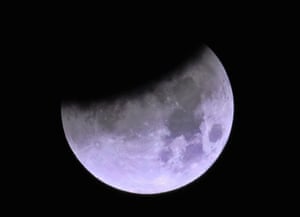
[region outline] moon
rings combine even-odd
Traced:
[[[217,159],[227,143],[232,126],[234,109],[233,96],[230,82],[223,65],[211,49],[207,47],[199,51],[199,55],[188,62],[169,78],[158,82],[148,90],[133,95],[121,96],[113,101],[95,101],[89,106],[84,108],[80,107],[80,103],[68,103],[62,102],[61,109],[61,116],[65,135],[71,149],[76,157],[89,172],[100,181],[116,189],[127,192],[139,194],[157,194],[174,190],[189,184],[203,175]]]

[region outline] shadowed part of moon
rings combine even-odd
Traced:
[[[173,89],[175,97],[175,98],[181,107],[185,109],[187,111],[191,111],[199,104],[201,96],[200,95],[201,92],[199,87],[196,84],[194,80],[190,77],[185,77],[187,78],[183,78],[180,80],[178,82],[174,87]]]
[[[119,102],[109,106],[107,106],[101,109],[98,109],[94,112],[96,112],[96,114],[94,118],[97,123],[97,126],[101,126],[101,129],[107,131],[111,131],[115,129],[117,121],[121,118],[122,112],[125,106],[123,101],[121,100],[119,100]]]
[[[193,115],[193,113],[185,111],[181,109],[177,109],[173,111],[173,112],[170,116],[170,117],[167,121],[167,126],[170,131],[171,135],[170,136],[174,138],[182,135],[187,139],[188,139],[195,133],[199,131],[199,126],[201,122],[201,120],[195,119]]]
[[[220,124],[214,124],[211,129],[209,133],[209,140],[212,142],[217,142],[222,136],[222,128]]]

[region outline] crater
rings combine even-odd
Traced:
[[[209,140],[214,143],[218,141],[222,136],[223,132],[222,133],[222,128],[221,124],[214,124],[211,129],[209,133]]]

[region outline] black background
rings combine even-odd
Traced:
[[[103,212],[130,214],[175,214],[191,212],[198,215],[226,211],[238,213],[242,210],[249,213],[272,206],[282,199],[279,195],[284,191],[279,184],[284,179],[276,175],[280,165],[277,144],[271,141],[276,133],[271,127],[274,121],[268,106],[274,102],[275,95],[270,77],[277,79],[277,71],[269,68],[279,57],[272,52],[280,50],[282,44],[272,38],[277,31],[277,20],[266,18],[257,11],[256,18],[252,14],[241,11],[228,18],[227,13],[221,14],[214,18],[205,18],[195,15],[189,19],[182,19],[186,13],[155,20],[152,15],[146,19],[128,16],[99,18],[65,17],[56,19],[52,17],[39,21],[36,16],[28,21],[20,19],[9,34],[11,48],[7,55],[16,58],[10,63],[9,78],[13,80],[5,105],[15,118],[8,127],[11,129],[10,142],[9,166],[13,168],[8,170],[10,175],[6,176],[12,189],[10,196],[12,202],[29,203],[26,209],[31,209],[37,206],[48,211],[66,210],[71,213],[79,211],[87,212],[91,211],[99,215]],[[226,147],[217,162],[199,180],[181,189],[164,194],[143,196],[117,191],[100,182],[87,172],[77,160],[68,145],[63,132],[60,114],[60,104],[62,100],[82,102],[83,107],[95,98],[112,99],[123,93],[142,91],[141,87],[149,85],[157,80],[168,77],[175,68],[194,55],[204,43],[209,46],[221,60],[228,74],[233,89],[235,109],[233,127]]]

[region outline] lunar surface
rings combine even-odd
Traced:
[[[132,96],[123,96],[109,103],[101,100],[95,102],[83,109],[76,103],[62,103],[61,111],[63,126],[66,138],[74,154],[86,169],[95,177],[102,182],[112,187],[123,191],[140,194],[156,194],[177,189],[194,181],[206,172],[218,158],[227,142],[231,129],[233,118],[233,96],[231,86],[228,77],[221,63],[211,49],[206,46],[199,57],[192,60],[179,70],[174,76],[159,82],[148,91]]]

